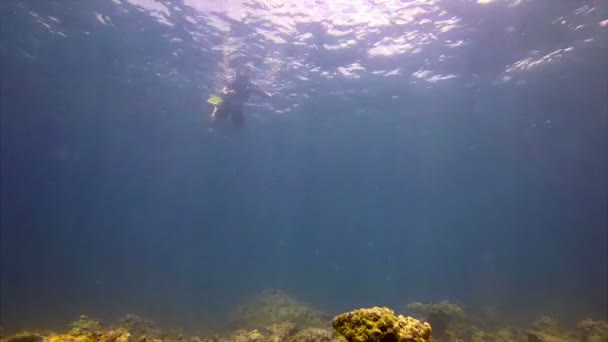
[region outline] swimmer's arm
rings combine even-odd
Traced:
[[[233,89],[230,87],[226,86],[222,88],[222,93],[226,95],[235,93],[234,89]]]

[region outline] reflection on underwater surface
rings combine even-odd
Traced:
[[[0,47],[2,53],[1,198],[2,205],[0,323],[6,332],[51,327],[61,332],[65,323],[82,313],[110,322],[130,311],[169,327],[182,327],[189,332],[244,329],[271,338],[273,324],[293,323],[290,337],[308,326],[325,339],[333,316],[360,307],[383,306],[430,321],[437,340],[454,335],[492,341],[542,338],[527,331],[568,340],[591,340],[606,331],[608,247],[606,204],[607,175],[608,4],[598,1],[501,0],[315,1],[96,0],[87,2],[37,1],[3,2]],[[252,65],[257,85],[276,96],[246,102],[247,128],[240,133],[222,125],[210,129],[208,99],[231,79],[237,66]],[[226,322],[232,311],[262,289],[279,288],[317,309],[295,303],[285,296],[264,297]],[[109,333],[108,339],[122,339],[121,333]]]

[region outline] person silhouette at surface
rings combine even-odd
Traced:
[[[244,115],[244,104],[252,94],[263,97],[270,98],[271,94],[262,90],[251,82],[249,69],[245,68],[240,68],[237,72],[235,79],[230,82],[224,89],[221,94],[222,102],[214,107],[211,117],[212,122],[222,121],[231,116],[234,127],[239,128],[243,128],[245,120]]]

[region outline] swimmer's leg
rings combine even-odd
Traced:
[[[220,121],[226,119],[228,116],[229,110],[229,106],[223,103],[218,106],[215,106],[213,111],[211,114],[211,118],[212,122]]]

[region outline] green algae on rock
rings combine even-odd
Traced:
[[[427,342],[431,341],[431,327],[429,323],[421,322],[416,319],[395,314],[393,310],[383,307],[373,307],[360,309],[338,315],[333,320],[333,326],[336,331],[343,336],[350,342]]]

